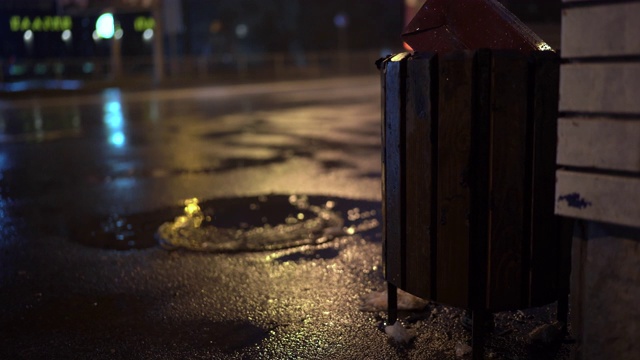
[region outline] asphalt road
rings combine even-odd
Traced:
[[[455,347],[471,338],[458,321],[462,311],[433,303],[421,312],[400,314],[417,335],[409,345],[399,346],[378,329],[385,312],[360,312],[361,296],[383,288],[380,227],[380,90],[377,76],[296,82],[131,92],[110,89],[98,94],[69,94],[63,97],[0,100],[0,359],[456,359]],[[498,331],[493,336],[486,356],[496,359],[568,359],[568,346],[561,344],[539,350],[527,346],[526,335],[532,328],[553,319],[548,308],[497,314]],[[172,226],[194,214],[188,199],[198,199],[196,211],[213,232],[196,232],[196,241],[161,245],[155,231],[164,223]],[[314,225],[312,241],[298,242],[287,234]],[[215,244],[222,235],[242,243],[231,251]]]

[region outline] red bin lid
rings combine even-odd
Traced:
[[[415,51],[447,52],[453,50],[473,50],[482,48],[499,49],[514,49],[526,53],[536,50],[552,50],[549,46],[515,16],[496,0],[427,0],[404,30],[402,35],[405,42]]]

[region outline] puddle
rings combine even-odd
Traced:
[[[202,201],[195,199],[186,199],[183,205],[140,214],[126,215],[113,214],[97,218],[90,218],[70,225],[70,240],[89,246],[119,250],[142,249],[160,245],[167,250],[180,249],[210,252],[239,252],[273,250],[309,245],[321,244],[339,237],[356,235],[374,241],[379,240],[380,212],[380,203],[319,196],[271,195],[255,197],[225,198]]]
[[[157,235],[162,246],[168,249],[182,248],[198,251],[229,252],[274,250],[305,245],[317,245],[341,236],[353,235],[366,228],[379,225],[379,221],[369,222],[369,227],[361,223],[359,227],[353,224],[346,225],[343,216],[335,210],[336,201],[328,200],[313,202],[306,196],[292,195],[288,197],[281,196],[259,197],[239,214],[252,214],[246,218],[242,215],[242,223],[235,225],[219,221],[221,216],[213,209],[207,208],[206,204],[199,204],[197,199],[185,200],[184,213],[171,222],[166,222],[159,227]],[[347,220],[355,220],[349,214]],[[351,209],[347,213],[352,214],[355,210]]]

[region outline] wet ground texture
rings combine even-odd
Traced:
[[[416,311],[400,312],[400,321],[417,335],[406,345],[395,344],[381,329],[385,311],[360,311],[363,296],[384,289],[380,213],[380,108],[377,76],[302,82],[131,92],[109,89],[98,95],[75,93],[60,98],[0,100],[0,359],[441,359],[470,358],[470,354],[456,355],[456,349],[469,342],[470,334],[461,324],[462,310],[431,303]],[[535,327],[553,322],[554,306],[495,314],[495,329],[488,342],[487,359],[569,359],[569,340],[541,345],[531,344],[528,335]]]

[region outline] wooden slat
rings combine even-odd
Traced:
[[[433,70],[432,56],[424,55],[419,57],[415,56],[407,61],[406,114],[406,208],[406,245],[405,249],[406,269],[406,291],[420,297],[431,298],[432,275],[431,268],[433,263],[431,253],[432,229],[436,228],[432,221],[432,196],[434,189],[432,178],[432,159],[434,152],[431,139],[434,105],[432,101],[432,74]]]
[[[532,139],[530,189],[527,193],[531,207],[531,219],[528,225],[530,234],[530,257],[524,260],[529,262],[530,272],[524,271],[523,284],[529,284],[529,292],[528,307],[541,306],[556,300],[559,287],[565,285],[560,282],[561,270],[556,264],[562,263],[563,242],[570,242],[570,237],[563,237],[560,220],[554,214],[556,141],[558,109],[559,58],[557,54],[550,52],[540,52],[533,55],[532,70],[531,114],[532,118],[531,135]]]
[[[580,112],[640,114],[640,102],[638,98],[640,91],[640,63],[604,63],[598,64],[585,63],[581,64],[564,64],[561,69],[560,92],[560,110],[570,112]]]
[[[601,118],[564,118],[559,121],[558,134],[558,153],[557,162],[561,165],[623,171],[640,172],[640,120],[624,120]]]
[[[488,246],[490,233],[489,214],[491,205],[489,193],[490,179],[490,159],[491,107],[492,54],[490,50],[482,49],[475,52],[473,72],[473,106],[471,128],[469,172],[470,210],[468,215],[469,221],[469,308],[474,311],[486,311],[488,302],[487,296]]]
[[[405,99],[406,53],[397,55],[386,63],[384,88],[385,96],[385,103],[383,137],[384,150],[383,163],[383,174],[384,224],[384,230],[386,273],[386,279],[393,284],[402,288],[404,284],[404,246],[405,234],[403,221],[405,213],[404,174],[405,110]]]
[[[491,179],[490,188],[491,200],[488,289],[489,293],[488,308],[492,310],[508,309],[521,302],[525,286],[522,282],[523,267],[523,241],[528,234],[524,234],[525,222],[529,208],[529,202],[525,194],[527,146],[527,59],[515,52],[505,52],[497,51],[493,53],[491,100],[492,109],[491,116]]]
[[[387,118],[387,108],[386,103],[387,91],[386,87],[387,67],[389,58],[384,59],[380,59],[377,65],[380,73],[380,79],[381,95],[380,99],[381,109],[381,143],[382,147],[381,152],[381,192],[382,200],[381,205],[382,227],[382,231],[383,249],[382,253],[384,270],[385,281],[389,276],[389,258],[386,247],[387,238],[388,238],[387,214],[386,187],[386,152],[385,150],[387,137],[385,133]]]
[[[439,66],[438,147],[437,178],[437,287],[436,292],[438,301],[461,307],[467,307],[469,295],[469,216],[470,208],[469,169],[471,126],[473,107],[472,101],[473,97],[473,57],[471,53],[459,52],[441,56]]]
[[[640,2],[636,3],[623,3],[565,9],[562,13],[562,56],[566,58],[604,56],[640,55],[640,42],[638,38],[640,31],[640,22],[637,15],[640,14]],[[636,16],[629,16],[629,14],[636,14]]]
[[[604,222],[622,225],[640,227],[640,178],[575,172],[560,170],[557,173],[555,213],[560,215],[577,218]]]

